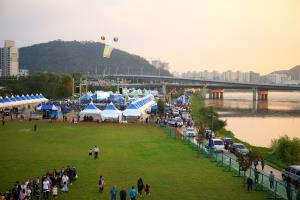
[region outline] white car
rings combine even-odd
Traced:
[[[224,150],[224,144],[223,140],[219,139],[215,138],[217,139],[212,139],[213,146],[211,147],[217,152],[223,152]]]
[[[185,135],[185,136],[190,137],[195,137],[196,136],[196,132],[194,128],[186,128]]]

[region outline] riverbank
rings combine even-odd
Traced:
[[[272,151],[270,148],[255,146],[246,142],[243,141],[235,137],[235,135],[232,131],[225,129],[227,128],[223,128],[217,131],[218,138],[219,137],[229,137],[233,138],[235,142],[239,142],[244,143],[247,147],[253,151],[256,151],[260,153],[267,162],[267,164],[276,169],[281,170],[285,168],[287,166],[291,164],[283,162],[275,157],[271,152]],[[200,124],[200,123],[204,124],[205,121],[209,121],[210,116],[204,116],[199,113],[199,109],[207,107],[204,102],[200,95],[193,95],[191,99],[191,114],[194,120],[196,120],[196,124]],[[217,119],[215,116],[213,119],[214,121],[219,119],[217,115]]]

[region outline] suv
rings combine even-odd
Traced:
[[[224,142],[220,139],[212,139],[213,146],[211,147],[213,148],[215,152],[223,152],[224,150]]]
[[[245,146],[244,144],[238,143],[233,143],[230,148],[230,152],[236,154],[246,155],[250,152],[249,151]]]
[[[293,165],[288,167],[282,171],[282,176],[283,180],[287,180],[285,179],[290,178],[293,183],[300,182],[300,165]]]

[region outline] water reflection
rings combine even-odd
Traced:
[[[223,119],[227,120],[227,128],[235,133],[236,136],[250,143],[261,146],[269,146],[272,139],[280,136],[286,134],[293,137],[300,137],[300,130],[298,133],[298,126],[300,123],[300,92],[269,92],[269,101],[252,101],[252,92],[226,92],[224,95],[224,100],[205,100],[206,104],[215,107]]]

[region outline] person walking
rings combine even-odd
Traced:
[[[259,179],[259,175],[260,173],[255,167],[254,171],[255,181],[253,182],[258,183]]]
[[[247,191],[250,192],[251,191],[252,193],[252,189],[253,181],[249,176],[247,179]]]
[[[142,192],[144,188],[144,184],[142,178],[140,177],[137,182],[138,193],[140,197],[142,196]]]
[[[117,198],[117,190],[115,186],[113,185],[110,191],[111,199],[112,200],[116,200]]]
[[[270,189],[274,189],[274,181],[275,177],[274,176],[273,171],[270,171],[269,177]]]
[[[289,179],[287,179],[286,184],[286,190],[287,196],[287,200],[292,200],[292,189],[291,180]]]
[[[105,184],[104,178],[101,176],[100,176],[98,184],[99,190],[99,192],[103,192]]]
[[[132,187],[129,194],[130,195],[130,199],[133,200],[135,200],[137,195],[136,189],[135,189],[133,185]]]
[[[120,191],[120,200],[126,200],[127,196],[127,193],[125,189],[123,187]]]
[[[257,169],[258,161],[257,157],[256,160],[255,158],[253,165],[254,163],[254,168]]]
[[[265,162],[264,158],[261,158],[261,166],[263,172],[265,166]]]
[[[94,159],[97,159],[98,157],[99,151],[100,151],[98,146],[96,144],[93,151],[94,151]]]

